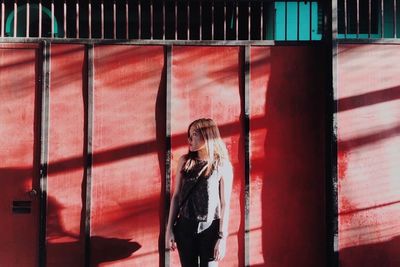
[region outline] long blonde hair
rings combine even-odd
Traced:
[[[187,132],[189,139],[191,126],[200,133],[203,138],[205,142],[205,147],[208,155],[206,175],[209,175],[213,168],[218,166],[227,159],[229,162],[229,157],[227,149],[225,144],[221,138],[219,130],[217,124],[212,119],[208,118],[201,118],[192,122],[189,126]],[[184,171],[189,171],[195,166],[197,155],[197,151],[193,152],[189,150],[188,154],[186,156],[186,161],[182,169]]]

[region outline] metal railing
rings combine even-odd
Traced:
[[[252,0],[86,0],[15,0],[11,1],[1,0],[1,37],[20,37],[92,39],[145,40],[273,40],[322,40],[322,12],[318,1],[292,1]]]
[[[400,25],[400,12],[399,10],[400,0],[338,0],[338,38],[349,39],[369,39],[398,38]]]

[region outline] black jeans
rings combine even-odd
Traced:
[[[217,262],[214,259],[214,251],[215,245],[218,239],[219,225],[219,219],[214,220],[209,228],[200,233],[197,233],[198,222],[186,219],[181,217],[178,220],[175,232],[175,238],[182,267],[199,267],[198,259],[200,259],[200,267],[218,266]]]

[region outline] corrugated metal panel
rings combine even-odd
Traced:
[[[0,132],[2,137],[0,141],[0,178],[2,185],[2,193],[0,197],[0,210],[2,233],[0,248],[0,263],[5,266],[35,266],[38,258],[39,230],[39,157],[40,140],[39,131],[40,97],[38,79],[38,47],[19,45],[20,46],[8,47],[0,46],[0,102]],[[33,189],[37,192],[35,195]]]
[[[162,46],[94,46],[94,104],[93,137],[93,161],[91,207],[91,264],[96,266],[102,262],[111,261],[126,266],[155,266],[161,261],[164,251],[159,242],[163,232],[164,196],[163,192],[165,167],[165,133],[163,132],[165,121],[160,119],[165,112],[165,105],[162,98],[165,88],[163,82],[164,50]]]
[[[338,51],[338,97],[336,101],[338,108],[338,189],[339,239],[339,257],[341,266],[397,266],[400,262],[400,248],[399,244],[400,223],[398,219],[400,215],[400,168],[398,163],[400,158],[400,126],[399,122],[400,112],[400,78],[398,74],[400,70],[400,50],[398,45],[383,45],[379,44],[361,45],[354,44],[350,45],[340,44]]]
[[[242,101],[244,88],[240,87],[239,64],[239,47],[218,48],[214,47],[173,47],[172,76],[172,90],[171,97],[173,104],[171,108],[172,162],[172,169],[174,173],[180,156],[187,153],[187,128],[193,120],[203,117],[213,118],[218,123],[221,135],[228,148],[234,170],[234,183],[230,206],[230,216],[227,254],[220,266],[244,266],[244,194],[244,126]],[[176,252],[171,260],[171,266],[179,266],[179,261]]]

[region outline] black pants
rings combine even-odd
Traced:
[[[182,267],[198,267],[198,259],[200,259],[200,267],[218,266],[216,261],[214,261],[214,251],[215,245],[218,239],[219,225],[219,219],[213,221],[210,227],[200,233],[197,233],[198,222],[179,217],[175,232],[175,238],[177,245],[180,259]]]

